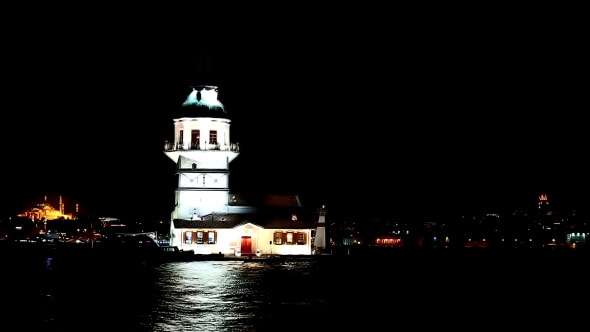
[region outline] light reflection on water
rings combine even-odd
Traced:
[[[317,262],[307,261],[266,263],[262,261],[245,261],[241,260],[178,262],[156,265],[121,262],[88,261],[84,258],[63,260],[43,258],[29,264],[19,263],[8,269],[16,272],[7,283],[16,286],[5,301],[13,304],[8,312],[1,312],[0,321],[9,318],[18,326],[27,326],[28,330],[65,331],[237,331],[300,330],[299,320],[307,321],[328,308],[330,300],[321,283],[323,276]]]
[[[311,266],[312,262],[300,262],[272,265],[261,262],[221,261],[200,261],[196,262],[169,263],[157,267],[158,277],[155,281],[158,297],[149,318],[149,327],[156,331],[198,330],[203,331],[236,331],[257,330],[267,327],[273,322],[280,324],[289,324],[289,320],[294,321],[298,314],[308,313],[312,314],[314,310],[322,309],[324,294],[314,293],[311,276],[307,271]],[[297,275],[298,283],[288,284],[295,277],[290,275]]]

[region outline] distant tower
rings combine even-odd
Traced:
[[[551,212],[549,205],[549,202],[547,194],[543,194],[540,194],[538,198],[538,204],[539,214],[544,215],[550,214]]]
[[[324,204],[319,210],[318,208],[319,218],[317,228],[314,241],[314,245],[318,250],[325,249],[326,247],[326,238],[325,225],[325,221],[326,209]]]
[[[548,199],[547,194],[541,194],[538,198],[538,205],[539,209],[542,209],[548,206],[549,204],[549,203]]]
[[[229,163],[239,155],[239,146],[230,141],[230,120],[223,105],[218,99],[218,87],[209,85],[195,85],[192,89],[174,119],[174,142],[166,142],[164,153],[177,164],[178,186],[175,192],[175,206],[171,216],[172,219],[198,220],[203,216],[214,212],[221,213],[231,213],[240,208],[229,205]]]

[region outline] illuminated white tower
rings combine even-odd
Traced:
[[[230,141],[230,120],[223,105],[218,99],[218,86],[200,85],[194,87],[180,108],[180,112],[174,119],[174,142],[166,142],[164,153],[177,164],[178,186],[175,192],[175,206],[171,216],[172,220],[177,219],[184,219],[199,220],[201,216],[213,213],[239,213],[240,207],[230,206],[229,195],[229,163],[239,155],[238,145]]]
[[[316,233],[315,234],[314,245],[318,250],[325,249],[326,247],[326,239],[325,224],[325,220],[326,210],[324,205],[322,205],[322,207],[318,210],[319,216]]]

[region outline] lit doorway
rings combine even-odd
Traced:
[[[241,239],[241,251],[242,255],[246,254],[247,255],[252,254],[252,243],[251,236],[242,236]]]

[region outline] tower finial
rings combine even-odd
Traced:
[[[322,205],[320,209],[319,207],[318,210],[319,215],[323,216],[325,215],[327,211],[326,210],[325,205]]]

